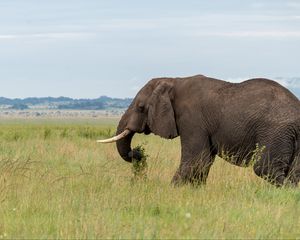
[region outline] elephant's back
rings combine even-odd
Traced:
[[[257,79],[251,79],[240,84],[246,86],[248,91],[252,89],[258,89],[259,94],[264,101],[269,107],[272,111],[270,113],[272,118],[276,116],[278,120],[282,119],[286,119],[288,118],[294,120],[292,121],[299,119],[300,115],[300,102],[296,96],[286,88],[281,85],[273,80],[259,78]]]
[[[222,100],[222,115],[224,118],[234,122],[238,125],[245,122],[250,121],[265,123],[267,125],[275,123],[282,124],[297,121],[300,116],[300,102],[290,91],[274,81],[266,79],[252,79],[241,83],[233,84],[221,91],[220,96]]]
[[[253,78],[255,79],[250,79],[235,85],[235,88],[249,92],[260,92],[264,94],[271,96],[276,99],[279,100],[286,102],[286,101],[291,102],[298,103],[299,105],[299,101],[298,99],[295,95],[286,88],[281,85],[277,82],[269,79],[261,78]]]
[[[220,91],[220,96],[223,100],[227,100],[233,104],[237,101],[237,104],[241,104],[245,103],[245,108],[250,107],[248,106],[253,105],[259,108],[264,108],[264,106],[270,108],[280,108],[281,112],[286,108],[298,112],[300,109],[300,102],[297,97],[286,88],[282,86],[278,83],[272,80],[260,78],[252,79],[240,83],[232,84]]]

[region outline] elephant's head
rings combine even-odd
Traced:
[[[138,93],[129,107],[120,120],[117,130],[117,136],[107,140],[101,141],[99,142],[116,142],[118,151],[121,157],[126,161],[131,162],[132,158],[139,159],[140,157],[139,152],[132,151],[131,146],[131,140],[135,133],[143,133],[148,134],[153,133],[167,139],[171,139],[177,137],[178,135],[174,111],[172,103],[175,95],[173,79],[161,79],[154,79],[148,82]]]

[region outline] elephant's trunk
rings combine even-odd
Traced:
[[[140,161],[142,158],[142,153],[140,152],[136,149],[132,149],[131,146],[131,142],[133,137],[135,133],[135,131],[129,130],[127,127],[127,118],[125,113],[120,121],[117,130],[117,135],[127,132],[124,137],[121,138],[116,141],[117,149],[120,155],[125,161],[130,162],[134,159],[138,161]],[[128,130],[130,131],[125,131]]]
[[[116,142],[117,148],[118,151],[120,155],[124,160],[128,162],[132,162],[132,158],[133,156],[131,146],[131,141],[134,134],[134,132],[130,132],[127,136],[121,139]],[[117,134],[119,134],[123,132],[125,130],[121,128],[119,124],[119,126],[117,130]]]

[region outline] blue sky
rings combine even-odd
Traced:
[[[279,0],[245,1],[235,0],[219,1],[215,0],[197,1],[193,0],[185,1],[167,0],[161,1],[111,0],[0,0],[0,96],[11,97],[48,96],[67,96],[79,98],[93,98],[103,95],[118,97],[132,97],[150,78],[168,76],[186,76],[201,74],[236,82],[253,77],[265,77],[275,79],[292,90],[300,96],[300,1],[292,0]]]

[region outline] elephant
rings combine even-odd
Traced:
[[[275,81],[263,78],[256,78],[237,83],[233,83],[200,75],[178,78],[155,78],[149,81],[137,94],[119,122],[115,137],[99,142],[115,142],[120,156],[126,161],[131,162],[133,158],[140,160],[141,156],[139,152],[131,149],[131,140],[135,133],[154,134],[166,139],[173,139],[180,136],[181,150],[181,162],[172,180],[173,185],[189,184],[200,185],[205,183],[210,169],[217,155],[227,154],[226,160],[235,165],[244,167],[252,166],[256,175],[266,180],[277,187],[284,186],[297,186],[300,180],[300,100],[288,90]],[[257,148],[261,149],[254,159],[253,155]]]

